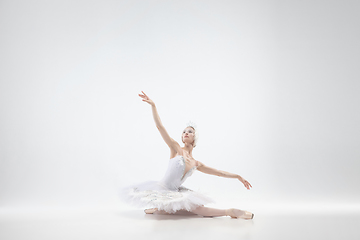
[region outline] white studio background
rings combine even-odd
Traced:
[[[196,173],[183,185],[207,192],[218,202],[233,198],[240,203],[247,200],[258,203],[291,201],[316,202],[339,201],[345,203],[359,202],[360,134],[359,91],[360,22],[358,1],[322,1],[0,1],[0,206],[77,206],[114,203],[118,202],[117,187],[143,181],[160,179],[166,168],[169,157],[169,150],[155,127],[149,105],[141,101],[137,94],[142,90],[155,101],[163,123],[172,137],[180,142],[181,133],[189,120],[197,123],[200,134],[198,145],[194,150],[194,157],[212,167],[239,174],[250,181],[254,188],[248,192],[239,181]]]

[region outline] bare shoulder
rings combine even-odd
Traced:
[[[198,168],[205,167],[205,163],[204,165],[202,162],[195,160],[196,165],[198,170],[200,169]]]

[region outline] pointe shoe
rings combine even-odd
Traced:
[[[153,208],[151,209],[146,209],[143,211],[147,214],[152,214],[158,210],[157,208]]]
[[[226,210],[226,215],[230,216],[232,218],[239,218],[246,219],[248,220],[253,219],[254,215],[253,213],[247,211],[243,211],[238,209],[231,208],[231,209]]]

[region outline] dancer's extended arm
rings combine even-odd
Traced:
[[[250,187],[252,187],[250,183],[242,177],[240,175],[231,173],[225,171],[219,170],[209,167],[198,161],[198,165],[197,170],[198,170],[204,173],[217,176],[228,178],[236,178],[243,183],[246,188],[250,190]]]
[[[162,137],[171,150],[171,151],[178,152],[180,147],[180,146],[175,140],[170,137],[166,130],[161,121],[154,102],[142,91],[143,94],[139,94],[139,96],[143,99],[141,100],[148,103],[151,105],[152,109],[153,116],[156,126],[158,129]]]

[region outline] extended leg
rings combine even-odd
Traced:
[[[195,213],[187,211],[188,210],[181,210],[177,211],[174,213],[169,213],[163,210],[158,210],[157,208],[153,208],[151,209],[146,209],[143,211],[147,214],[152,214],[169,215],[196,215]]]
[[[192,211],[192,212],[198,215],[204,216],[207,217],[212,217],[227,216],[226,211],[225,209],[218,209],[212,208],[201,206]]]
[[[254,215],[250,212],[249,212],[242,210],[232,208],[230,209],[218,209],[201,206],[197,208],[190,212],[185,210],[181,210],[174,213],[169,213],[163,210],[158,210],[157,208],[147,209],[144,212],[148,214],[154,214],[167,215],[171,214],[178,215],[189,215],[194,214],[206,217],[212,217],[229,216],[233,218],[252,219]]]
[[[194,213],[202,216],[209,217],[229,216],[233,218],[252,219],[254,215],[252,213],[245,211],[237,209],[232,208],[223,210],[223,209],[208,208],[208,207],[201,206],[192,211]]]

